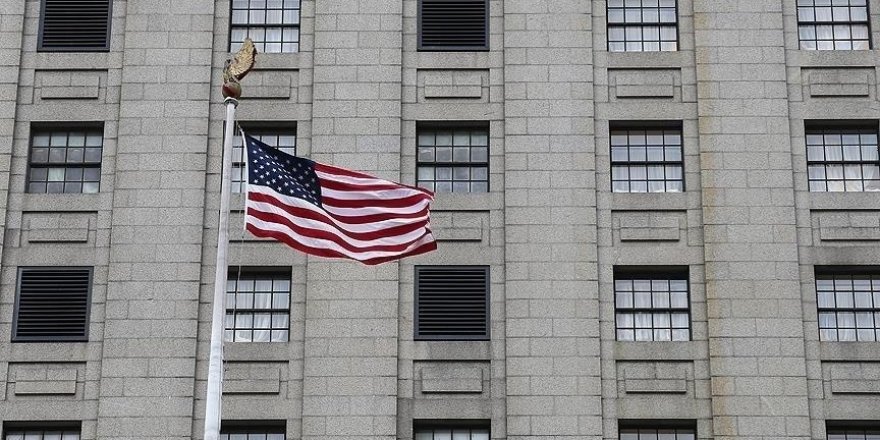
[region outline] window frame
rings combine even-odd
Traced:
[[[618,420],[618,440],[623,440],[622,434],[626,431],[636,430],[638,435],[638,430],[651,430],[655,431],[664,430],[675,430],[675,435],[677,440],[680,431],[690,431],[693,435],[694,440],[698,439],[697,425],[695,421],[689,420],[667,419],[647,419],[643,420]]]
[[[223,420],[221,426],[218,439],[228,439],[230,434],[279,434],[283,435],[285,440],[287,440],[286,421],[282,420]]]
[[[233,14],[236,9],[233,6],[235,0],[229,0],[229,24],[227,38],[227,52],[233,52],[233,44],[237,44],[232,42],[232,33],[235,28],[244,28],[246,31],[251,28],[260,28],[264,29],[278,27],[282,28],[282,51],[276,52],[269,52],[257,49],[260,54],[292,54],[301,52],[302,36],[302,0],[298,0],[300,8],[296,9],[298,16],[298,22],[296,25],[280,23],[282,24],[254,24],[250,23],[244,24],[237,24],[233,23]],[[296,46],[298,50],[290,52],[283,51],[283,46],[285,43],[283,39],[283,34],[284,28],[295,28],[297,36]],[[269,11],[268,6],[262,10]],[[254,41],[255,45],[259,45],[261,43]],[[265,48],[266,41],[261,42]],[[247,11],[251,11],[249,3]],[[284,11],[282,3],[282,16]]]
[[[866,420],[850,421],[828,420],[826,422],[826,440],[836,440],[831,438],[832,432],[839,435],[842,432],[847,440],[853,434],[861,433],[865,439],[867,436],[868,432],[875,433],[880,437],[880,420]]]
[[[869,51],[874,49],[872,29],[872,21],[870,4],[871,0],[866,0],[865,9],[866,7],[866,19],[864,22],[856,21],[834,21],[832,12],[832,21],[819,21],[815,20],[815,11],[816,7],[815,2],[811,7],[814,13],[814,20],[810,21],[801,21],[799,11],[800,7],[795,0],[795,18],[797,22],[798,50],[813,51]],[[848,42],[861,41],[852,39],[852,26],[858,24],[865,24],[867,28],[867,37],[868,49],[818,49],[818,32],[816,37],[817,47],[814,49],[804,48],[800,33],[801,25],[809,25],[813,26],[826,25],[846,25],[850,26],[850,39],[840,41],[850,41]],[[831,41],[833,44],[839,40],[834,39],[830,40],[820,40],[823,41]],[[853,7],[848,2],[847,8]]]
[[[105,38],[105,45],[102,47],[78,46],[61,47],[44,46],[44,37],[46,10],[46,4],[47,0],[40,0],[40,10],[37,41],[37,52],[109,52],[110,48],[112,31],[113,18],[113,0],[107,0],[108,5],[107,24],[107,30]]]
[[[609,123],[608,142],[609,166],[609,191],[613,193],[626,194],[674,194],[687,192],[687,183],[685,163],[686,159],[685,148],[685,139],[682,121],[612,121]],[[647,155],[645,161],[633,161],[629,158],[625,161],[614,161],[613,156],[613,149],[612,136],[615,131],[626,131],[629,139],[629,133],[635,131],[677,131],[680,139],[680,161],[653,161],[647,160]],[[632,184],[633,180],[630,174],[626,180],[630,189],[629,191],[615,191],[614,166],[626,166],[629,173],[632,166],[646,166],[646,183],[653,181],[647,178],[647,168],[651,166],[664,166],[664,180],[658,180],[664,182],[664,192],[652,192],[648,187],[645,192],[632,191]],[[681,191],[669,191],[666,187],[668,182],[676,181],[665,178],[665,166],[681,166]],[[633,146],[628,139],[626,146],[628,153]],[[663,149],[667,147],[664,140]]]
[[[431,167],[435,169],[443,167],[454,168],[461,168],[465,167],[471,170],[482,168],[486,168],[486,192],[467,191],[459,192],[454,191],[454,170],[452,180],[449,180],[453,190],[438,192],[436,185],[438,181],[436,174],[431,182],[435,185],[431,191],[435,193],[464,194],[487,194],[491,192],[491,130],[490,121],[430,121],[417,123],[415,141],[415,172],[414,185],[423,189],[420,185],[419,171],[420,167]],[[435,134],[442,130],[448,130],[454,135],[455,130],[467,130],[471,132],[478,130],[486,130],[486,160],[482,162],[469,161],[465,162],[455,162],[453,152],[453,160],[444,162],[436,161],[427,162],[419,159],[419,150],[422,146],[419,139],[423,131],[430,131]],[[483,182],[480,180],[475,180],[471,179],[457,181],[470,184]],[[474,146],[468,146],[470,156]],[[454,141],[449,147],[454,149]],[[436,154],[437,144],[433,146]]]
[[[91,321],[92,295],[95,281],[94,274],[94,266],[19,266],[17,270],[16,287],[11,332],[11,337],[10,342],[17,343],[78,342],[88,342],[90,330]],[[18,336],[18,329],[21,292],[22,272],[27,271],[50,272],[68,270],[84,270],[88,270],[88,288],[86,294],[86,311],[84,317],[84,329],[83,336],[55,336],[51,337],[39,336]]]
[[[10,421],[3,422],[2,439],[6,440],[10,432],[29,431],[41,431],[43,438],[47,431],[75,431],[79,434],[79,439],[82,440],[82,425],[80,421]]]
[[[610,22],[610,18],[608,0],[606,0],[605,15],[605,28],[606,32],[605,36],[606,44],[605,50],[608,52],[619,53],[625,53],[629,52],[636,53],[648,52],[646,53],[659,52],[677,52],[681,51],[681,39],[679,7],[679,0],[674,0],[675,6],[675,20],[674,24],[676,36],[675,40],[675,50],[662,51],[662,45],[663,39],[659,40],[659,44],[661,45],[661,49],[656,51],[648,51],[644,50],[644,43],[647,41],[643,38],[638,41],[642,44],[642,50],[636,51],[632,51],[624,49],[623,51],[612,51],[610,47],[611,40],[610,37],[610,29],[613,27],[619,27],[625,29],[629,27],[641,27],[654,26],[654,23],[638,22],[640,23],[614,23]],[[655,24],[659,27],[663,27],[663,23],[659,21]],[[639,6],[638,9],[643,9],[645,6]],[[624,40],[624,47],[625,49],[626,40]],[[624,11],[627,9],[624,5]]]
[[[419,430],[428,430],[435,431],[439,429],[448,429],[452,430],[459,429],[468,429],[469,431],[478,430],[484,430],[488,431],[489,440],[493,439],[492,438],[491,420],[485,419],[455,419],[451,420],[414,420],[412,430],[412,438],[415,439]],[[470,436],[474,434],[471,431]]]
[[[416,19],[417,23],[417,51],[422,52],[484,52],[490,50],[490,0],[482,0],[486,12],[483,25],[484,29],[484,37],[485,44],[481,46],[455,45],[425,45],[423,42],[423,0],[417,0],[417,15]],[[480,0],[474,0],[473,3],[476,3]],[[448,1],[456,1],[454,0],[445,0]]]
[[[857,165],[861,167],[874,165],[880,167],[880,128],[877,120],[805,120],[804,127],[804,150],[806,167],[805,172],[807,180],[807,191],[811,193],[878,193],[880,190],[875,191],[865,190],[865,182],[879,179],[864,179],[864,167],[859,180],[845,178],[846,174],[845,165]],[[824,140],[824,134],[852,134],[845,131],[852,131],[856,132],[865,131],[870,132],[857,134],[873,134],[877,140],[877,159],[873,161],[862,159],[858,161],[846,161],[841,154],[841,160],[833,161],[824,160],[820,161],[810,159],[810,145],[807,140],[810,135],[823,135],[823,147],[828,147]],[[830,165],[839,165],[843,167],[843,180],[834,179],[833,182],[839,181],[843,183],[844,187],[843,191],[828,191],[828,180],[827,168],[823,168],[825,172],[824,179],[812,179],[810,175],[810,167],[819,165],[826,167]],[[846,181],[857,181],[862,183],[862,191],[846,191]],[[812,182],[820,182],[825,184],[825,191],[812,190]]]
[[[682,343],[693,341],[693,321],[690,270],[690,266],[613,266],[613,283],[612,287],[613,297],[615,341],[620,342],[652,343],[657,342],[667,342]],[[672,307],[670,289],[670,306],[665,308],[637,308],[634,301],[633,308],[619,309],[617,305],[617,290],[616,285],[618,280],[647,280],[684,281],[686,285],[686,295],[687,305],[686,309]],[[656,340],[653,331],[666,329],[654,326],[653,317],[654,313],[670,313],[670,332],[676,328],[672,326],[672,315],[678,313],[686,313],[688,318],[688,339],[684,341],[672,339],[672,332],[669,340]],[[635,315],[639,313],[652,313],[652,323],[651,330],[653,339],[644,341],[636,339]],[[620,339],[620,333],[621,328],[618,323],[618,315],[622,311],[633,316],[634,330],[633,339]],[[652,298],[653,304],[653,289]]]
[[[31,125],[28,141],[27,158],[27,166],[24,185],[24,194],[77,195],[91,195],[100,194],[103,178],[103,162],[107,138],[105,132],[105,121],[85,121],[83,122],[75,122],[61,123],[56,125],[48,123],[35,123]],[[75,131],[83,131],[87,134],[91,131],[100,132],[102,141],[101,146],[101,157],[99,162],[57,163],[48,161],[43,164],[34,165],[33,155],[35,135],[48,134],[64,132],[68,137],[68,143],[64,147],[66,152],[69,148],[69,134]],[[83,192],[81,187],[79,192],[72,193],[64,192],[31,192],[30,187],[33,171],[35,169],[64,168],[66,172],[68,168],[98,169],[98,188],[96,192]],[[62,184],[66,184],[68,180],[62,180]],[[80,180],[81,184],[86,181]]]
[[[293,284],[292,267],[286,266],[267,267],[263,266],[229,266],[227,276],[227,287],[225,295],[235,295],[239,293],[238,282],[245,280],[283,280],[288,281],[288,300],[286,309],[267,308],[269,309],[246,308],[238,309],[237,305],[230,307],[228,299],[225,305],[224,320],[224,342],[245,344],[250,343],[267,344],[271,343],[282,344],[290,342],[293,296]],[[239,313],[253,315],[261,313],[270,313],[270,328],[261,330],[269,330],[269,341],[253,341],[253,332],[259,329],[252,326],[248,328],[240,328],[233,325],[232,329],[226,326],[227,315],[231,313],[234,317]],[[273,330],[282,330],[271,327],[272,314],[286,311],[287,315],[287,339],[283,341],[273,341],[271,334]],[[236,330],[250,330],[252,334],[251,341],[235,340]],[[230,281],[236,281],[236,292],[229,293],[228,286]],[[232,339],[227,341],[225,335],[227,331],[232,331]],[[264,278],[253,278],[262,276]],[[270,293],[274,295],[274,290]]]
[[[413,267],[414,285],[413,306],[413,339],[417,341],[491,341],[491,267],[490,265],[417,265]],[[482,269],[485,274],[485,284],[486,288],[484,296],[485,300],[485,335],[457,335],[453,334],[435,335],[424,335],[420,333],[420,317],[419,310],[421,289],[419,275],[420,271],[424,269],[437,269],[452,270],[452,271],[466,269],[471,270]]]
[[[866,276],[875,277],[880,281],[880,266],[815,266],[813,285],[816,301],[816,325],[820,342],[827,343],[861,343],[880,342],[880,322],[877,318],[880,313],[880,303],[873,302],[873,295],[874,291],[872,282],[872,308],[859,308],[855,306],[855,289],[851,290],[854,299],[852,307],[820,307],[819,300],[819,288],[818,283],[821,277],[849,277]],[[858,336],[858,321],[855,315],[860,312],[872,314],[874,325],[873,330],[874,340],[860,340]],[[834,330],[837,336],[836,340],[828,340],[823,338],[822,334],[823,329],[820,317],[822,313],[835,313],[835,327],[826,329]],[[851,328],[846,327],[840,328],[836,314],[840,312],[853,314],[853,322],[855,326]],[[855,336],[854,340],[840,340],[839,335],[840,330],[852,330]],[[832,293],[837,293],[836,288]]]

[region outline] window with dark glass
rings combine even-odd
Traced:
[[[867,0],[797,0],[799,41],[801,49],[810,50],[866,50],[871,48],[869,32],[869,18]]]
[[[95,126],[66,129],[47,129],[35,128],[32,133],[28,175],[27,193],[98,193],[100,186],[101,168],[103,144],[103,128]]]
[[[613,52],[634,51],[638,52],[661,51],[678,51],[677,18],[676,0],[607,0],[608,50]]]
[[[253,41],[258,53],[290,53],[299,51],[300,13],[301,5],[299,0],[231,0],[230,52],[234,52],[238,50],[245,39],[249,37]]]
[[[268,128],[246,129],[246,133],[269,146],[274,147],[290,155],[296,155],[296,128],[279,128],[278,129]],[[241,193],[245,192],[246,184],[246,169],[245,158],[242,146],[242,140],[241,136],[233,136],[232,181],[231,189],[233,193]]]
[[[806,140],[809,189],[813,192],[847,192],[880,191],[880,153],[878,153],[878,136],[876,127],[867,128],[813,127],[806,130]]]
[[[255,270],[241,269],[243,270],[230,270],[227,281],[226,318],[225,340],[231,342],[287,342],[289,338],[291,281],[289,269],[281,271]]]
[[[81,440],[81,431],[79,427],[68,427],[48,428],[38,427],[36,423],[28,423],[34,427],[24,428],[19,428],[13,427],[5,429],[4,440]],[[47,424],[50,425],[56,425],[55,421]]]
[[[487,192],[489,188],[489,146],[487,125],[462,125],[458,126],[423,126],[418,129],[417,164],[417,185],[436,192]]]
[[[827,440],[880,440],[880,423],[875,422],[869,427],[838,426],[828,426],[826,430]]]
[[[816,274],[816,286],[820,340],[825,341],[880,341],[880,269],[872,274],[862,270],[841,269],[830,271],[819,270]]]
[[[695,430],[692,428],[684,428],[670,427],[666,428],[660,427],[656,428],[650,427],[645,427],[631,428],[621,427],[619,430],[619,440],[695,440]]]
[[[418,7],[418,50],[443,51],[472,51],[488,49],[488,18],[489,4],[488,0],[419,0]]]
[[[75,342],[88,340],[88,332],[92,275],[92,267],[70,267],[66,268],[46,267],[19,268],[15,309],[13,317],[13,333],[12,338],[13,342],[34,341],[50,341]]]
[[[282,421],[267,421],[265,422],[223,422],[220,433],[219,440],[286,440],[286,424]]]
[[[687,272],[686,268],[644,270],[625,268],[615,268],[614,291],[615,297],[616,327],[617,341],[690,341],[690,317]]]
[[[414,440],[490,440],[490,430],[488,422],[482,421],[451,421],[451,422],[435,424],[417,424],[414,428]]]
[[[76,51],[80,52],[109,50],[111,11],[111,0],[42,0],[38,50],[43,51]]]
[[[485,266],[416,266],[415,271],[415,340],[489,340],[489,268]]]
[[[612,190],[616,192],[684,192],[682,137],[680,128],[634,129],[612,129],[610,133]]]

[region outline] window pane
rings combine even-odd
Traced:
[[[289,324],[289,314],[290,280],[289,275],[275,274],[267,274],[242,272],[241,274],[231,273],[229,279],[234,281],[227,284],[227,294],[235,298],[233,302],[227,302],[227,316],[234,315],[234,320],[227,319],[226,327],[229,342],[240,342],[251,341],[255,342],[286,341]],[[279,311],[270,313],[265,310]]]
[[[635,328],[633,335],[636,340],[689,340],[689,325],[686,280],[652,275],[650,279],[616,277],[615,282],[615,306],[618,311],[616,316],[619,339],[622,335],[629,337],[630,333],[623,331],[629,328]],[[620,311],[634,308],[639,309],[634,313],[620,313]],[[685,310],[685,312],[669,313],[674,309]],[[673,329],[683,330],[679,332],[670,331]]]
[[[420,128],[417,135],[418,141],[418,184],[423,187],[432,188],[437,192],[488,192],[488,170],[485,165],[488,161],[487,134],[485,128],[453,127],[451,128]],[[455,167],[443,166],[453,164],[457,165]],[[430,167],[430,165],[441,165],[436,167]]]
[[[612,187],[614,192],[669,192],[683,189],[681,138],[680,130],[673,129],[644,131],[643,130],[617,130],[612,132],[611,149],[612,169],[616,171],[612,177],[615,183]],[[628,181],[630,185],[622,185],[620,181]],[[638,165],[648,163],[653,165]]]

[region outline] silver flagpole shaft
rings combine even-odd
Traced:
[[[232,156],[232,143],[234,131],[235,112],[238,102],[235,98],[226,98],[226,122],[224,136],[221,182],[221,195],[215,277],[209,364],[205,415],[204,440],[218,440],[220,431],[221,413],[222,376],[223,347],[226,309],[225,304],[228,264],[227,259],[229,214]]]

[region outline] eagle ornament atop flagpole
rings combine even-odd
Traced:
[[[235,111],[242,92],[240,82],[254,67],[257,51],[252,41],[247,37],[237,53],[230,59],[226,61],[223,73],[222,93],[226,110],[221,176],[221,196],[219,216],[217,254],[216,258],[210,351],[205,413],[204,440],[218,440],[221,420],[222,372],[225,308],[225,293],[227,281],[227,269],[228,227],[232,158],[232,144],[235,122]]]

